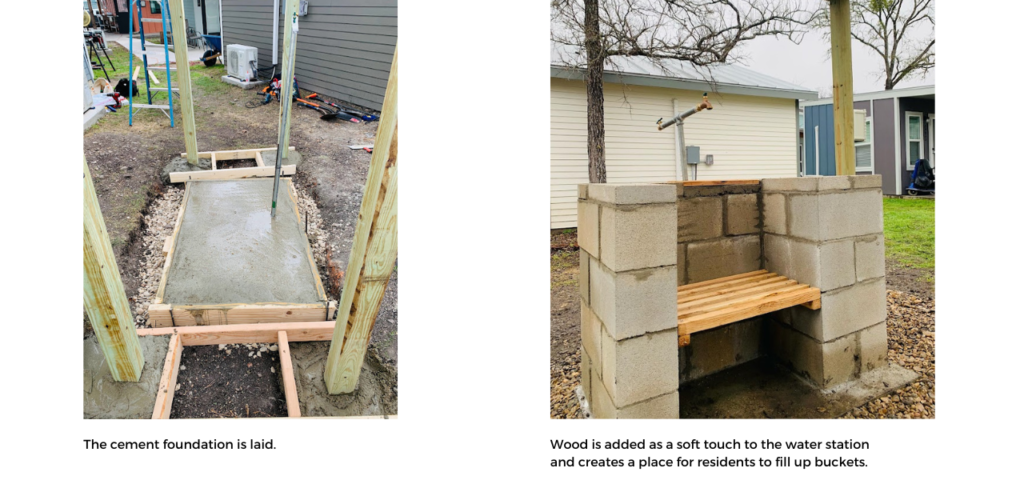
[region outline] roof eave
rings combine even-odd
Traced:
[[[929,86],[911,87],[900,89],[889,90],[887,91],[869,92],[858,94],[854,94],[853,99],[854,102],[895,98],[904,98],[935,94],[935,86]],[[826,98],[801,102],[801,106],[810,106],[827,105],[833,103],[832,98]]]
[[[629,85],[646,86],[698,91],[707,91],[712,90],[718,93],[764,97],[793,99],[798,100],[817,99],[817,93],[809,90],[791,90],[721,83],[711,86],[708,82],[688,79],[643,75],[610,71],[604,71],[604,79],[605,83],[617,83]],[[572,80],[583,80],[585,70],[551,65],[551,77]]]

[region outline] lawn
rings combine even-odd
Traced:
[[[904,266],[923,269],[934,269],[935,255],[935,202],[929,200],[887,199],[883,199],[886,256]]]

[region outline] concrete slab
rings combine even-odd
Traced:
[[[221,77],[221,81],[228,84],[239,87],[243,89],[251,89],[265,85],[269,83],[269,80],[263,81],[247,81],[226,75]]]
[[[169,343],[169,336],[149,336],[139,337],[145,363],[139,382],[118,382],[114,380],[95,336],[91,335],[84,340],[84,370],[83,400],[84,419],[109,418],[125,419],[152,418],[155,402]]]
[[[106,107],[95,107],[84,112],[84,119],[83,126],[86,131],[92,126],[96,124],[107,112]]]
[[[130,47],[132,52],[138,59],[142,60],[142,41],[138,38],[133,38],[131,48],[129,43],[129,36],[125,34],[106,33],[107,41],[113,41],[121,45],[128,50]],[[150,66],[157,65],[163,65],[167,63],[164,54],[164,45],[146,41],[145,44],[147,60]],[[202,59],[204,50],[197,48],[192,48],[188,50],[188,59],[190,63],[198,61]],[[159,24],[146,23],[145,27],[147,32],[159,31]],[[176,63],[173,48],[169,46],[168,51],[171,65]],[[168,25],[168,40],[170,40],[170,25]]]
[[[836,418],[855,408],[908,384],[917,378],[917,374],[897,365],[888,365],[872,371],[855,380],[826,391],[818,390],[777,364],[771,358],[765,357],[683,385],[679,390],[680,418]]]
[[[366,360],[363,364],[356,390],[352,394],[331,395],[327,393],[323,375],[330,342],[289,342],[293,364],[297,394],[300,406],[301,415],[305,417],[332,416],[356,416],[397,415],[397,386],[381,380],[393,377],[393,375],[378,375],[374,372],[393,368],[380,362],[372,349],[368,354]]]
[[[324,301],[323,293],[315,279],[318,274],[311,263],[309,246],[291,194],[290,179],[281,179],[276,218],[270,219],[273,178],[191,182],[184,215],[174,246],[172,262],[168,271],[163,303],[174,305],[195,305],[278,302],[291,303],[318,303]]]

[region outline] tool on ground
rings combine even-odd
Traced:
[[[320,101],[337,109],[341,112],[360,118],[365,121],[374,121],[379,119],[378,116],[368,113],[349,107],[342,106],[335,103],[317,99]],[[312,99],[317,98],[318,94],[314,93],[306,97]]]

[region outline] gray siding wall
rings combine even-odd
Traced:
[[[874,132],[873,144],[875,159],[875,173],[882,175],[882,189],[885,194],[897,194],[895,155],[895,140],[896,130],[894,124],[894,99],[877,99],[872,101]]]
[[[308,15],[299,19],[299,33],[296,43],[296,77],[301,88],[376,110],[381,109],[397,37],[397,0],[310,0]],[[272,60],[273,24],[273,0],[222,0],[223,26],[223,40],[225,45],[236,43],[258,47],[259,67],[266,67],[281,62]],[[279,28],[279,56],[283,55],[283,47],[285,21],[281,18]]]

